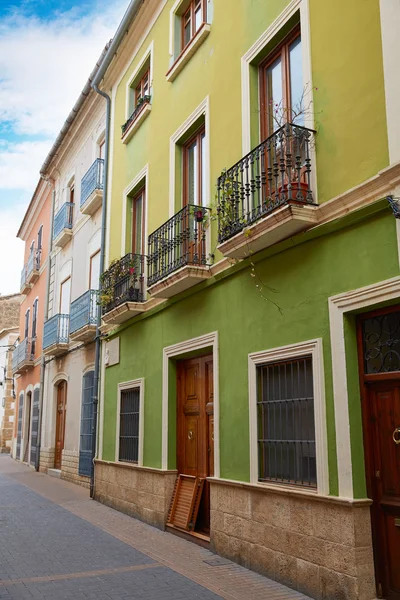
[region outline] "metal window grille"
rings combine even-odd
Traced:
[[[316,471],[316,459],[312,360],[310,356],[286,362],[269,364],[258,367],[258,395],[257,402],[258,436],[259,481],[270,481],[294,484],[304,486],[315,487],[317,482]]]
[[[32,413],[31,430],[31,440],[30,463],[32,466],[36,466],[36,459],[38,440],[38,434],[39,412],[39,397],[40,393],[39,388],[35,388],[33,395]]]
[[[140,394],[140,387],[130,389],[121,391],[120,404],[120,420],[119,443],[119,460],[138,463],[139,433],[139,416]]]
[[[400,311],[379,315],[364,320],[362,324],[363,351],[364,359],[364,373],[369,374],[398,371],[400,370]]]
[[[21,448],[22,428],[23,412],[24,396],[22,392],[19,397],[18,412],[17,436],[16,451],[16,458],[20,460]]]
[[[90,476],[91,472],[92,435],[93,407],[94,375],[94,371],[90,371],[83,376],[82,398],[81,415],[80,441],[79,458],[79,474],[85,476]]]

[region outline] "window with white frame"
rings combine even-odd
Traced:
[[[263,482],[276,482],[311,487],[317,486],[316,447],[314,408],[314,389],[312,355],[257,365],[257,434],[258,456],[258,481]]]
[[[124,139],[130,130],[135,129],[148,113],[151,108],[152,82],[152,44],[136,69],[127,85],[127,103],[126,114],[127,120],[122,126],[122,136]]]
[[[120,389],[119,402],[119,417],[118,446],[118,460],[124,462],[139,463],[139,445],[140,423],[141,387],[139,384],[131,387],[124,387]]]

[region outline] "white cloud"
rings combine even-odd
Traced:
[[[16,205],[0,212],[0,288],[1,295],[19,292],[20,286],[20,275],[23,267],[24,249],[24,245],[22,241],[16,238],[16,233],[22,220],[25,210],[25,205]]]
[[[16,189],[32,192],[35,188],[39,177],[39,171],[44,159],[51,147],[51,140],[32,142],[28,141],[16,144],[6,144],[0,151],[0,202],[3,195],[2,191]]]
[[[112,3],[103,10],[97,9],[94,14],[88,14],[78,19],[75,11],[62,14],[50,21],[41,21],[35,18],[28,18],[15,14],[7,19],[3,19],[0,28],[0,121],[11,121],[15,132],[29,135],[44,134],[53,136],[57,134],[77,98],[105,45],[113,35],[124,10],[127,4],[127,0]]]

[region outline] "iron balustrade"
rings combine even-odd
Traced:
[[[70,314],[56,314],[44,323],[43,346],[43,350],[55,344],[67,344],[69,340],[69,326]]]
[[[131,125],[142,111],[145,106],[145,105],[150,103],[151,97],[150,95],[145,95],[137,105],[134,110],[133,112],[128,119],[121,127],[123,137]]]
[[[207,208],[190,204],[184,207],[149,236],[148,243],[148,285],[151,286],[186,265],[201,266],[208,266],[206,251],[206,223],[209,216]]]
[[[312,165],[310,155],[310,147],[315,131],[289,123],[281,127],[237,163],[218,178],[218,241],[222,243],[270,213],[275,209],[288,203],[304,205],[314,203],[311,182]]]
[[[98,307],[98,300],[99,294],[98,290],[89,290],[71,303],[70,316],[70,322],[69,331],[72,333],[88,325],[96,325],[97,321]]]
[[[29,278],[33,271],[39,271],[40,267],[41,257],[41,249],[33,249],[33,251],[31,252],[26,265],[27,278]]]
[[[30,338],[26,338],[17,346],[16,346],[13,352],[12,368],[14,372],[20,365],[26,361],[32,361],[34,358],[34,353],[32,347],[32,342]]]
[[[26,266],[25,264],[21,272],[21,277],[20,290],[23,290],[27,282],[27,271]]]
[[[54,218],[53,239],[57,238],[63,229],[72,229],[73,219],[73,212],[74,204],[66,201],[60,209],[56,214]]]
[[[104,159],[97,158],[83,177],[81,181],[81,192],[80,205],[81,208],[95,190],[103,190],[104,174]]]
[[[145,298],[144,287],[144,274],[145,256],[143,255],[129,253],[112,264],[102,277],[100,296],[104,314],[126,302],[144,302]]]

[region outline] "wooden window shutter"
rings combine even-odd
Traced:
[[[177,480],[172,498],[171,505],[168,517],[167,524],[183,530],[194,530],[197,518],[204,483],[204,479],[192,476],[184,475],[179,475]]]

